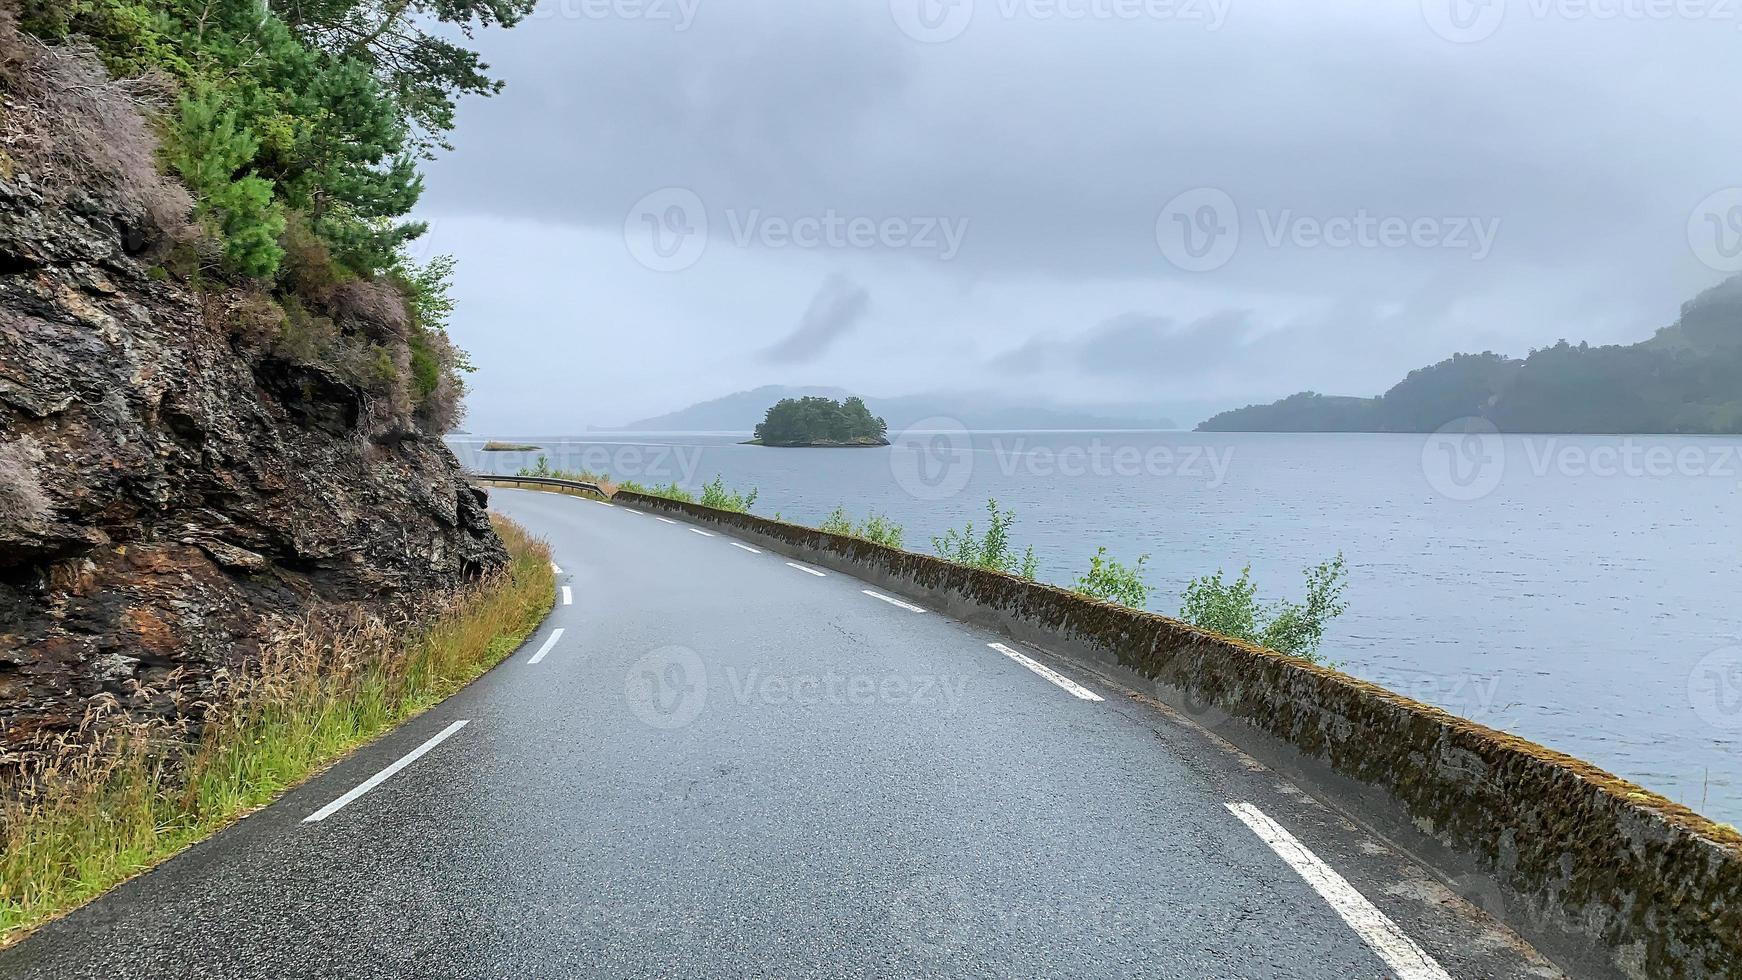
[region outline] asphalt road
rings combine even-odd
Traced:
[[[650,977],[1021,977],[1326,978],[1551,977],[1561,975],[1481,911],[1501,901],[1474,885],[1445,884],[1270,771],[1180,719],[1132,698],[1095,669],[866,592],[868,584],[833,572],[819,575],[719,533],[577,498],[499,489],[491,504],[551,540],[568,598],[518,654],[468,689],[220,835],[0,953],[0,978]]]

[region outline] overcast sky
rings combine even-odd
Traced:
[[[1560,339],[1632,343],[1673,319],[1678,303],[1723,278],[1741,224],[1726,189],[1742,183],[1741,5],[1685,0],[1674,17],[1641,0],[1399,0],[1318,4],[1272,0],[546,0],[532,21],[476,39],[507,91],[463,106],[454,152],[432,164],[422,213],[434,226],[421,251],[459,256],[455,336],[477,363],[469,429],[547,434],[621,423],[762,383],[841,385],[873,396],[989,388],[1069,402],[1245,403],[1303,390],[1376,395],[1408,371],[1461,350],[1525,351]]]

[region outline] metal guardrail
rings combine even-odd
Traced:
[[[466,478],[476,482],[526,484],[573,489],[579,490],[601,496],[607,496],[603,489],[597,485],[591,483],[544,477],[520,476],[507,476],[490,474],[468,473]]]

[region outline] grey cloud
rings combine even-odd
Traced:
[[[1111,377],[1126,375],[1153,379],[1160,372],[1201,365],[1225,363],[1240,358],[1252,330],[1249,312],[1229,310],[1212,314],[1182,325],[1169,317],[1131,312],[1105,320],[1077,338],[1039,337],[992,359],[993,368],[1031,373],[1053,367],[1074,368],[1090,376]]]
[[[868,290],[837,274],[825,282],[812,299],[795,330],[762,353],[765,359],[773,363],[800,364],[813,362],[838,340],[850,331],[864,318],[870,307],[870,295]]]
[[[876,391],[899,392],[919,368],[818,346],[797,378],[767,378],[767,362],[735,341],[770,321],[745,313],[744,294],[802,309],[820,279],[837,273],[869,285],[879,301],[859,322],[882,335],[924,321],[934,344],[967,370],[1071,370],[1079,393],[1096,395],[1095,378],[1138,379],[1124,364],[1190,355],[1208,360],[1180,381],[1240,402],[1292,387],[1364,392],[1458,349],[1521,351],[1565,337],[1607,342],[1638,340],[1672,318],[1678,303],[1721,278],[1689,253],[1688,212],[1712,191],[1735,183],[1742,131],[1730,124],[1741,68],[1724,25],[1683,20],[1601,22],[1518,16],[1486,42],[1458,46],[1432,34],[1417,3],[1303,7],[1295,0],[1242,0],[1223,27],[1150,21],[1071,22],[998,14],[1025,6],[978,2],[970,29],[948,44],[918,44],[896,28],[888,0],[743,0],[698,6],[692,24],[550,15],[578,4],[548,0],[542,18],[513,31],[481,33],[478,43],[508,90],[463,106],[455,151],[429,168],[428,216],[500,225],[505,240],[535,223],[553,248],[588,247],[573,276],[535,284],[551,309],[576,309],[590,322],[636,322],[639,337],[662,337],[752,381],[826,382],[845,375]],[[911,250],[775,249],[732,241],[728,212],[791,219],[822,215],[967,221],[972,228],[952,261]],[[643,282],[621,239],[630,206],[664,186],[693,189],[709,212],[709,248],[693,269]],[[1320,222],[1356,216],[1484,222],[1497,230],[1491,253],[1427,247],[1307,247],[1264,232],[1285,214]],[[1221,188],[1234,202],[1242,238],[1226,265],[1191,274],[1171,266],[1156,240],[1158,213],[1177,194],[1196,187]],[[1180,322],[1167,329],[1102,324],[1107,340],[1065,352],[1040,334],[1048,323],[1078,328],[1121,310],[1168,310]],[[495,344],[509,331],[555,330],[546,319],[470,304],[461,310]],[[462,278],[521,274],[492,267],[488,234],[458,244]],[[1249,310],[1232,340],[1197,320],[1211,310]],[[908,307],[917,295],[969,297],[948,311]],[[670,372],[635,383],[678,387]],[[588,349],[611,357],[608,337]]]

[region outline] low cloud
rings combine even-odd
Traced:
[[[1229,309],[1182,324],[1170,317],[1133,312],[1106,319],[1080,336],[1062,338],[1040,336],[993,359],[992,368],[1024,373],[1064,369],[1101,377],[1129,376],[1154,377],[1156,372],[1188,370],[1194,365],[1215,364],[1224,365],[1240,357],[1254,333],[1249,312]]]
[[[870,307],[870,295],[866,289],[841,275],[834,275],[827,280],[814,296],[796,328],[783,339],[763,351],[763,358],[769,362],[781,364],[804,364],[816,361],[834,344],[863,320]]]

